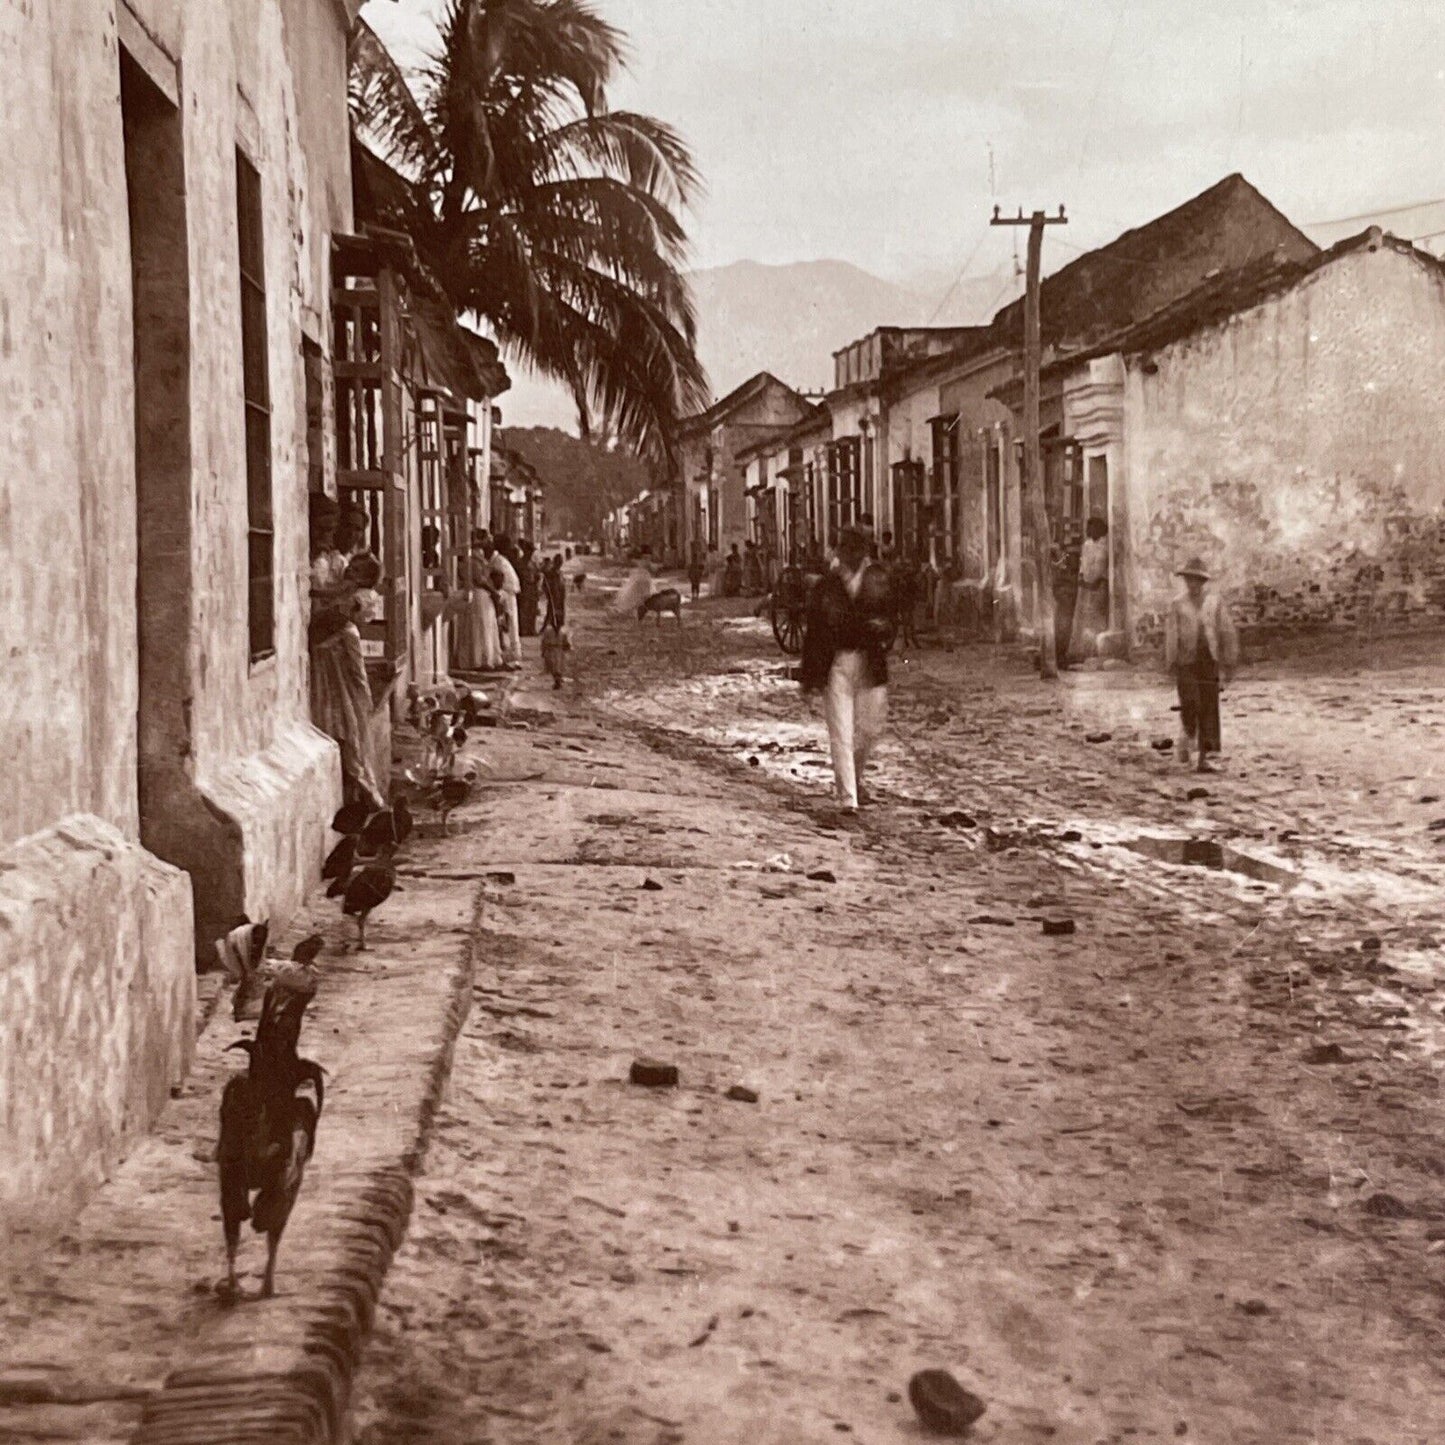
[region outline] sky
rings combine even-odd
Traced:
[[[647,111],[674,124],[691,144],[708,190],[690,221],[696,266],[841,258],[883,277],[942,293],[959,273],[992,275],[1012,256],[1015,233],[986,225],[993,207],[1067,209],[1071,224],[1048,232],[1046,271],[1179,203],[1238,170],[1300,225],[1445,196],[1445,5],[1436,0],[816,0],[594,0],[597,10],[630,36],[631,66],[613,94],[613,105]],[[403,61],[425,44],[443,0],[371,0],[363,13]]]

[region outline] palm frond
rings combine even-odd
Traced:
[[[435,136],[426,113],[405,74],[375,32],[363,19],[356,19],[348,39],[348,106],[353,130],[376,144],[394,166],[400,166],[412,180],[429,173],[436,162]]]
[[[670,457],[679,418],[706,406],[709,388],[696,354],[696,313],[684,273],[688,242],[682,214],[701,191],[701,180],[682,137],[663,122],[629,111],[608,111],[606,90],[626,60],[624,37],[585,0],[448,0],[438,25],[438,44],[416,77],[405,77],[369,31],[353,42],[353,113],[409,183],[405,196],[392,198],[423,258],[460,311],[474,313],[511,353],[570,388],[584,434],[594,419],[661,465]]]

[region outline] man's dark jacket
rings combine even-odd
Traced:
[[[799,679],[805,691],[821,690],[826,684],[835,658],[840,652],[853,651],[863,653],[867,686],[883,686],[888,682],[887,653],[893,630],[889,577],[885,568],[876,564],[868,564],[856,599],[850,596],[844,579],[835,571],[830,571],[817,581],[809,595]]]

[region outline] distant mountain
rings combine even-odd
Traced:
[[[699,316],[699,348],[716,396],[722,396],[759,371],[767,370],[802,390],[823,390],[832,386],[832,353],[881,325],[967,325],[984,321],[1017,293],[1008,270],[961,281],[940,309],[952,277],[918,288],[892,283],[845,262],[826,260],[777,265],[745,261],[694,273],[691,278]],[[575,412],[563,389],[525,375],[513,364],[514,388],[499,400],[509,425],[575,428]]]
[[[940,310],[947,281],[939,293],[929,294],[881,279],[848,263],[828,260],[777,265],[746,261],[694,273],[692,281],[699,317],[699,350],[717,395],[723,395],[755,373],[766,369],[802,390],[823,390],[832,386],[832,354],[880,325],[965,325],[988,319],[990,303],[995,307],[1012,298],[1006,287],[1007,274],[967,279],[956,286]]]

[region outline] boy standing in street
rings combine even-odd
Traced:
[[[886,570],[870,563],[870,536],[860,528],[847,527],[839,538],[837,564],[814,585],[809,604],[799,677],[806,696],[822,692],[837,796],[843,811],[853,814],[866,798],[860,777],[886,723],[888,675],[886,653],[893,626],[891,589]]]
[[[1178,757],[1187,764],[1192,750],[1197,748],[1197,772],[1210,772],[1207,755],[1221,751],[1221,735],[1219,702],[1221,681],[1229,681],[1238,660],[1238,637],[1232,617],[1217,593],[1205,591],[1211,577],[1198,556],[1191,558],[1177,573],[1185,581],[1186,593],[1172,602],[1166,624],[1166,666],[1177,681],[1181,723]]]

